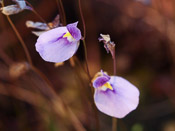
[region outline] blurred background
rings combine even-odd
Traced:
[[[140,92],[140,103],[137,109],[128,115],[123,119],[118,120],[118,131],[175,131],[175,0],[81,0],[86,26],[86,41],[88,56],[88,60],[91,76],[98,72],[102,69],[108,72],[109,76],[113,74],[113,67],[111,55],[106,53],[102,43],[98,43],[98,38],[101,33],[110,35],[112,41],[116,42],[116,47],[117,75],[124,77],[139,88]],[[90,101],[88,78],[82,67],[85,63],[84,56],[84,50],[82,44],[73,58],[75,62],[67,61],[61,66],[55,67],[53,63],[44,62],[35,49],[35,44],[38,37],[31,33],[34,29],[26,27],[26,20],[40,21],[39,17],[29,10],[25,10],[17,14],[9,16],[14,24],[25,44],[32,60],[33,64],[29,63],[26,57],[24,49],[19,39],[9,23],[8,19],[4,14],[0,13],[0,130],[5,131],[71,131],[84,129],[91,131],[96,131],[94,114]],[[27,0],[46,22],[51,22],[59,12],[59,2],[55,0]],[[67,24],[79,21],[78,27],[83,31],[83,27],[79,11],[78,0],[62,0],[65,11]],[[111,117],[110,117],[98,111],[100,123],[100,131],[111,131]],[[5,6],[15,4],[10,0],[4,0]]]

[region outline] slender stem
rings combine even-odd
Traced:
[[[83,36],[83,41],[82,39],[84,48],[85,61],[87,72],[89,80],[91,81],[91,78],[88,64],[87,54],[87,50],[85,41],[86,35],[86,29],[85,22],[82,10],[81,5],[81,1],[79,0],[78,1],[80,13],[81,18],[83,26],[83,33],[84,31]]]
[[[115,77],[116,74],[116,59],[115,48],[114,46],[113,52],[114,56],[113,54],[113,73]],[[117,131],[117,119],[113,117],[112,120],[112,131]]]
[[[85,60],[86,68],[89,80],[90,82],[91,80],[91,78],[88,64],[87,54],[87,50],[85,41],[86,35],[86,29],[85,22],[82,10],[81,5],[81,1],[79,0],[78,1],[80,13],[81,18],[83,26],[83,41],[82,39],[83,43],[84,49]]]
[[[116,60],[115,49],[114,47],[113,53],[114,51],[114,55],[113,58],[114,56],[113,61],[113,74],[115,77],[116,73]]]
[[[91,102],[92,106],[92,107],[94,111],[96,123],[96,131],[99,131],[99,121],[97,108],[95,106],[93,100],[93,91],[94,93],[91,81],[91,78],[89,70],[88,64],[87,60],[88,62],[87,57],[87,52],[85,40],[84,38],[83,40],[84,51],[85,59],[86,67],[88,76],[90,83],[91,91],[90,95],[92,103]]]
[[[84,49],[85,60],[86,68],[90,84],[91,89],[91,93],[90,96],[91,94],[92,107],[94,111],[96,123],[96,130],[99,131],[99,121],[97,108],[96,108],[94,103],[93,100],[93,87],[92,86],[90,73],[88,63],[87,54],[87,50],[85,41],[86,35],[86,29],[85,22],[83,14],[81,5],[81,1],[79,0],[78,1],[80,13],[81,18],[83,26],[83,41],[82,39],[83,43]]]
[[[32,11],[42,22],[47,23],[35,10],[36,9],[32,8]]]
[[[48,86],[52,91],[53,92],[54,92],[53,89],[52,83],[51,82],[42,72],[32,65],[30,65],[31,69],[39,75],[48,85]]]
[[[91,80],[91,78],[88,64],[87,54],[87,50],[85,40],[84,38],[83,42],[84,50],[85,60],[86,68],[89,80],[90,82]]]
[[[31,10],[42,22],[47,23],[37,12],[31,4],[26,0],[24,1],[33,9]]]
[[[82,10],[81,4],[81,0],[78,0],[79,7],[80,13],[81,18],[83,26],[83,34],[85,40],[86,37],[86,29],[85,22]]]
[[[9,21],[10,24],[13,29],[21,44],[23,48],[27,58],[28,62],[32,65],[32,61],[28,50],[23,40],[15,26],[9,16],[6,16],[8,21]],[[2,7],[4,7],[4,1],[2,0]]]
[[[59,0],[55,0],[56,2],[59,13],[61,21],[62,24],[63,22],[63,18],[62,20],[63,16],[62,10],[59,3]]]
[[[63,0],[56,0],[59,10],[60,14],[61,14],[61,18],[63,26],[67,25],[66,24],[66,17],[64,7],[62,1]]]
[[[29,53],[24,41],[18,31],[15,26],[11,20],[9,16],[6,16],[15,33],[19,40],[23,48],[26,55],[28,61],[30,65],[34,72],[36,72],[40,77],[41,75],[41,79],[42,77],[47,83],[49,87],[52,87],[51,83],[44,74],[41,73],[38,69],[34,67]],[[4,3],[3,2],[5,1],[2,0],[2,7],[4,7]]]
[[[112,131],[117,131],[117,119],[116,118],[112,118]]]

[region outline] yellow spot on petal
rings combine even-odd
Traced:
[[[67,38],[67,40],[71,42],[75,40],[71,34],[69,33],[71,32],[67,32],[63,37],[63,38]]]
[[[111,90],[113,90],[113,89],[109,82],[105,83],[102,87],[105,87]]]
[[[72,37],[72,36],[68,31],[63,37],[63,38],[67,37],[68,39],[68,37]]]

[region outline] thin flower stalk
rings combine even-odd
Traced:
[[[9,21],[10,24],[13,29],[21,44],[25,52],[28,62],[32,65],[32,62],[31,57],[27,48],[24,41],[23,40],[21,36],[13,23],[9,16],[6,16],[8,21]],[[2,7],[4,7],[4,1],[2,0]]]
[[[116,60],[115,47],[113,51],[114,53],[114,57],[112,57],[113,59],[113,74],[115,77],[116,73]],[[112,131],[117,131],[117,118],[114,118],[113,116],[112,121]]]
[[[81,4],[81,0],[78,0],[79,9],[82,22],[83,26],[83,38],[82,38],[84,50],[85,60],[86,67],[89,80],[91,82],[91,78],[88,64],[87,54],[87,50],[85,41],[86,37],[86,27],[84,18],[82,9]],[[90,82],[91,90],[91,99],[93,103],[92,106],[95,114],[96,126],[96,130],[98,131],[99,129],[99,121],[97,108],[96,108],[94,103],[93,100],[93,91],[92,82],[91,84]]]
[[[24,1],[33,9],[31,10],[42,22],[47,23],[38,13],[30,3],[26,0]]]
[[[63,0],[56,0],[57,5],[61,16],[61,21],[63,25],[64,26],[65,26],[67,22],[66,21],[66,17],[63,4],[62,1]]]

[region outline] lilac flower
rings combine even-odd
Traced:
[[[39,36],[43,33],[48,31],[49,30],[63,25],[60,23],[60,18],[59,14],[57,15],[56,16],[53,21],[48,23],[38,22],[34,22],[30,20],[26,21],[26,25],[28,28],[32,28],[40,30],[38,31],[32,31],[33,34],[37,36]]]
[[[34,22],[29,20],[27,21],[26,22],[26,26],[29,28],[33,28],[41,30],[49,30],[50,29],[46,23],[38,22]]]
[[[135,86],[125,79],[121,77],[117,76],[109,76],[105,73],[102,71],[98,73],[97,73],[92,81],[93,82],[93,86],[95,89],[94,97],[95,103],[98,109],[102,112],[110,116],[118,118],[122,118],[132,111],[138,106],[139,100],[139,91]]]
[[[6,6],[7,7],[2,7],[1,9],[3,14],[7,15],[11,15],[16,14],[23,11],[24,10],[31,10],[33,9],[29,6],[27,6],[25,1],[23,0],[12,0],[17,4]]]
[[[73,56],[77,50],[79,45],[79,41],[81,38],[81,33],[79,29],[77,27],[78,22],[76,22],[72,24],[68,24],[67,26],[60,27],[53,29],[50,30],[40,35],[35,46],[36,46],[36,50],[38,51],[40,55],[45,61],[57,63],[55,62],[62,62],[67,60]]]

